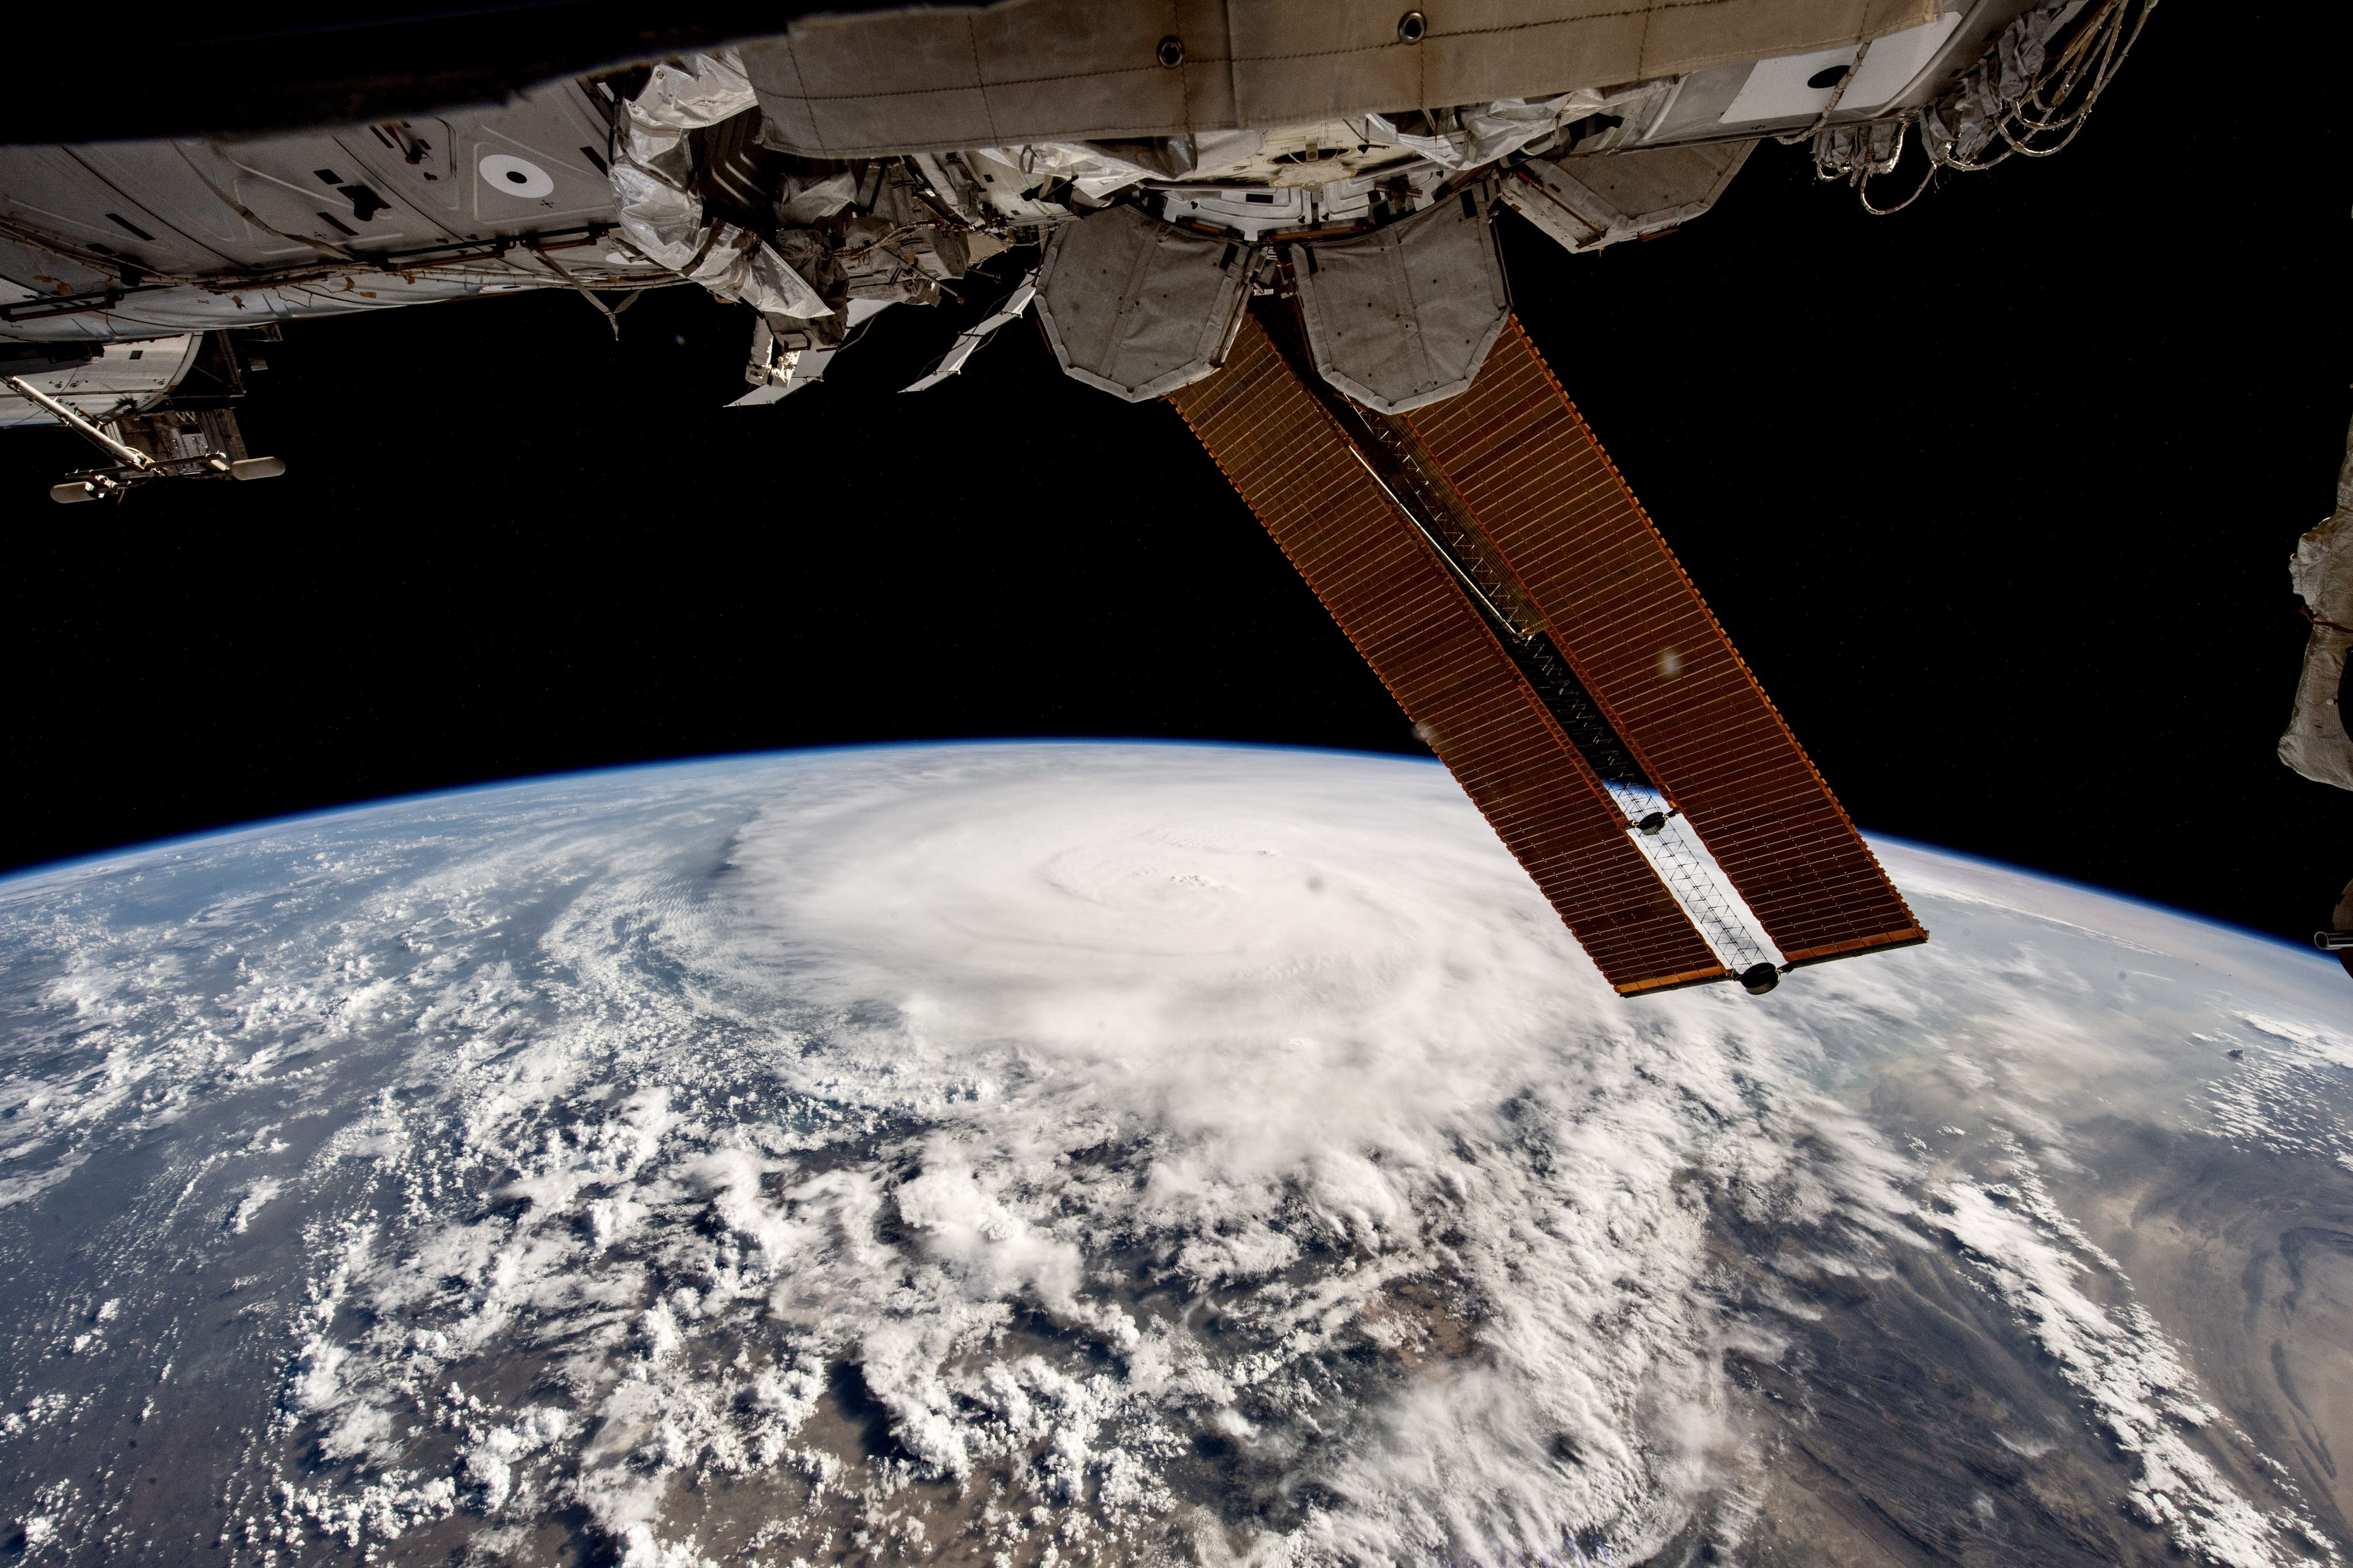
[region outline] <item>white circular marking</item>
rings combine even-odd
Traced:
[[[493,153],[483,156],[477,165],[481,180],[493,190],[520,198],[537,198],[551,195],[554,189],[554,180],[543,168],[524,159],[509,154]]]

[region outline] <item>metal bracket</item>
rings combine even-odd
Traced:
[[[283,460],[270,457],[234,459],[217,451],[196,457],[158,459],[121,440],[69,406],[14,375],[0,379],[13,392],[43,408],[61,424],[118,459],[112,467],[76,471],[50,489],[50,500],[63,505],[102,499],[119,500],[140,483],[168,478],[255,479],[277,477],[286,471]]]

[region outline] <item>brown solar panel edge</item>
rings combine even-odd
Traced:
[[[1408,715],[1424,726],[1440,757],[1614,987],[1627,994],[1720,978],[1726,973],[1639,850],[1581,759],[1436,555],[1389,500],[1341,432],[1254,319],[1243,321],[1223,370],[1168,398]]]
[[[1843,943],[1830,944],[1788,955],[1789,968],[1799,967],[1868,952],[1879,952],[1925,944],[1929,939],[1929,933],[1916,926],[1910,931],[1881,934],[1867,938],[1852,939]]]
[[[1924,931],[1515,319],[1467,393],[1405,416],[1403,421],[1536,605],[1554,637],[1613,724],[1694,827],[1788,960],[1802,963],[1925,940]]]

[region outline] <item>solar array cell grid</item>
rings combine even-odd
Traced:
[[[1501,553],[1612,722],[1687,817],[1784,954],[1795,962],[1923,939],[1918,924],[1515,320],[1468,393],[1406,416],[1404,422]]]
[[[1722,976],[1722,966],[1645,859],[1570,744],[1439,559],[1378,488],[1337,426],[1303,386],[1255,320],[1245,320],[1222,371],[1169,397],[1244,499],[1410,717],[1423,725],[1437,752],[1613,985],[1626,994]]]

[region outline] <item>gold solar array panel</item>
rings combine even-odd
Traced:
[[[1404,416],[1402,421],[1501,556],[1614,728],[1694,827],[1787,961],[1799,963],[1926,940],[1924,932],[1515,319],[1511,321],[1469,391]]]
[[[1428,540],[1399,508],[1255,318],[1245,318],[1222,371],[1169,397],[1249,505],[1423,733],[1609,981],[1625,994],[1723,977],[1724,966],[1630,837],[1625,820]]]

